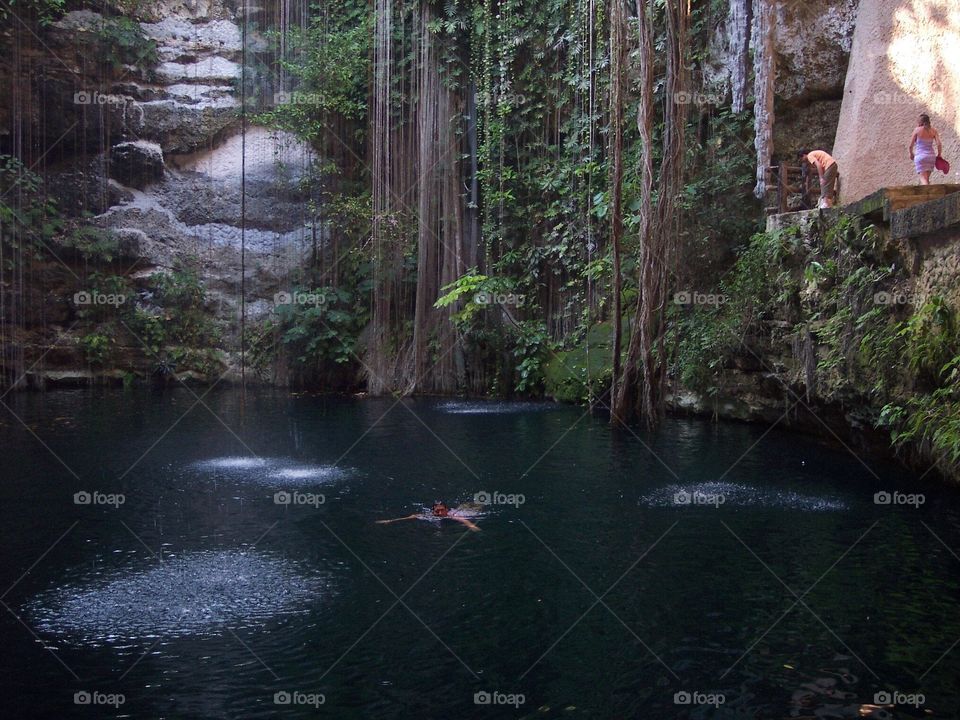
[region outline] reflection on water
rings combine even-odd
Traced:
[[[280,392],[212,391],[199,412],[190,392],[97,391],[12,395],[6,400],[28,426],[0,416],[0,590],[4,601],[23,621],[0,611],[0,691],[11,716],[49,719],[79,716],[72,695],[79,690],[125,693],[120,715],[130,718],[276,718],[276,692],[323,693],[324,707],[284,705],[283,718],[638,718],[645,720],[960,717],[960,648],[947,652],[960,636],[960,500],[955,489],[919,482],[894,465],[868,460],[879,479],[850,454],[780,430],[669,418],[655,434],[618,432],[580,408],[533,403],[296,397]],[[376,523],[426,510],[436,498],[454,507],[486,495],[474,533],[458,522]],[[923,492],[923,506],[875,505],[877,491]],[[520,708],[474,705],[477,692],[525,696]],[[123,505],[74,504],[75,493],[123,493]],[[880,692],[923,693],[924,705],[889,707]],[[676,704],[681,693],[726,697],[719,707]],[[279,504],[277,491],[325,501]],[[675,500],[681,492],[691,506],[716,501],[716,507],[683,510]]]
[[[321,587],[318,580],[307,578],[292,562],[255,552],[224,551],[194,553],[180,557],[167,557],[148,570],[132,570],[93,586],[63,587],[34,603],[30,613],[41,631],[97,642],[124,642],[163,637],[198,635],[228,627],[233,629],[253,627],[281,615],[304,611],[310,602],[319,600]]]

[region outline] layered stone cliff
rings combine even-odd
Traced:
[[[218,329],[223,352],[213,370],[235,376],[240,314],[254,323],[272,310],[275,294],[288,289],[290,273],[301,267],[323,239],[311,224],[309,196],[299,187],[316,159],[310,148],[289,134],[242,122],[240,110],[241,66],[244,56],[251,67],[270,48],[262,36],[250,32],[245,51],[240,27],[245,16],[263,11],[231,0],[169,0],[153,3],[105,3],[103,13],[86,10],[72,11],[36,34],[24,25],[11,24],[0,33],[0,80],[20,102],[0,106],[0,143],[12,150],[20,135],[33,140],[21,153],[28,165],[42,171],[45,190],[68,220],[109,233],[119,246],[110,255],[124,267],[112,269],[133,283],[131,303],[146,314],[161,315],[154,286],[160,276],[189,267],[203,285],[205,310]],[[111,366],[90,366],[79,338],[69,337],[85,309],[69,302],[76,292],[93,292],[85,260],[64,244],[67,232],[44,240],[54,260],[37,266],[30,287],[4,287],[10,306],[23,304],[24,310],[12,333],[25,356],[43,358],[26,373],[25,383],[70,382],[120,375]],[[114,355],[147,375],[159,360],[138,349],[144,338],[123,336]],[[249,77],[250,91],[269,96],[277,89],[269,77]],[[41,352],[53,342],[56,352]]]

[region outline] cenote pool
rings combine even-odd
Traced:
[[[913,478],[895,467],[777,429],[671,419],[654,435],[611,432],[604,421],[577,408],[530,403],[335,398],[234,391],[129,392],[105,390],[9,395],[0,421],[2,517],[0,676],[7,717],[248,718],[817,718],[960,717],[960,492]],[[476,500],[492,499],[474,519],[481,532],[447,521],[375,522],[418,512],[437,498],[454,506]],[[877,492],[899,493],[889,505],[875,502]]]

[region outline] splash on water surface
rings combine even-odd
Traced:
[[[439,411],[449,414],[474,415],[496,414],[509,414],[547,411],[555,408],[554,404],[543,402],[484,402],[450,401],[436,406]]]
[[[724,507],[752,507],[775,508],[810,511],[814,512],[844,510],[848,508],[847,503],[837,497],[810,495],[774,488],[764,488],[742,484],[721,482],[701,482],[684,485],[673,484],[662,487],[640,498],[640,504],[652,507],[681,507],[698,505]]]
[[[225,629],[258,627],[279,616],[304,613],[321,595],[322,581],[306,576],[292,562],[256,552],[228,551],[205,551],[169,558],[149,569],[117,574],[103,582],[65,586],[48,595],[38,597],[27,612],[36,619],[38,630],[87,642],[117,642],[163,637],[175,637],[210,634]]]

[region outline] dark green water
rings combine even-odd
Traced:
[[[612,434],[604,422],[576,408],[435,401],[354,400],[216,391],[202,399],[180,389],[169,393],[75,392],[6,396],[0,412],[3,559],[0,568],[0,680],[7,717],[253,718],[284,717],[381,718],[620,718],[959,717],[960,704],[960,492],[919,481],[892,467],[774,429],[672,419],[655,435]],[[475,533],[454,522],[377,525],[376,520],[407,515],[437,498],[460,504],[482,491],[525,496],[523,505],[489,505]],[[923,506],[877,505],[873,494],[883,490],[924,494]],[[890,692],[899,706],[873,710],[878,692]],[[100,492],[95,500],[117,504],[75,504],[74,494]],[[274,493],[287,491],[305,504],[277,504]],[[704,492],[687,505],[674,502],[678,491]],[[90,705],[74,704],[77,692],[92,692]],[[476,704],[484,692],[497,693],[493,705]],[[291,704],[274,702],[285,691]]]

